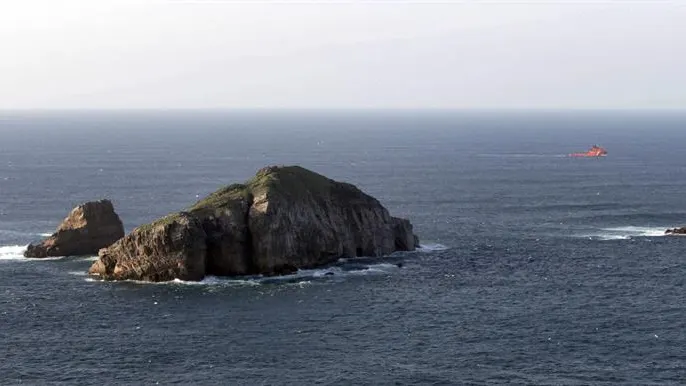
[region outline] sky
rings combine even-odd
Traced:
[[[686,109],[686,1],[434,1],[305,1],[121,0],[0,0],[0,109],[235,109],[258,108],[329,109],[341,108],[424,109]]]

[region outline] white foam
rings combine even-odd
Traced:
[[[380,274],[388,274],[395,270],[401,269],[397,265],[389,263],[381,263],[366,265],[360,269],[346,270],[340,267],[333,267],[317,269],[311,269],[299,270],[291,275],[273,276],[267,277],[259,276],[244,278],[237,278],[208,276],[200,281],[186,281],[178,279],[164,282],[151,282],[134,280],[108,281],[111,282],[125,282],[150,285],[178,285],[201,286],[225,286],[230,287],[257,286],[276,283],[280,285],[294,285],[301,286],[313,284],[312,279],[337,278],[353,276]],[[89,282],[106,282],[93,277],[88,277],[84,279]],[[83,273],[73,272],[69,274],[81,275]]]
[[[397,264],[387,263],[377,263],[379,264],[374,264],[369,266],[368,269],[374,269],[389,270],[393,270],[399,268]]]
[[[602,241],[619,240],[628,240],[637,237],[658,237],[665,236],[665,230],[668,228],[662,227],[653,227],[631,226],[626,226],[620,227],[601,228],[597,233],[582,235],[585,237]]]
[[[603,241],[620,240],[627,240],[632,238],[630,236],[622,235],[601,235],[599,236],[587,236],[591,239],[595,239]]]
[[[53,261],[60,260],[65,258],[64,256],[56,257],[34,258],[26,258],[23,254],[27,247],[27,245],[22,246],[16,245],[11,246],[0,246],[0,260],[10,260],[30,262]]]
[[[384,274],[400,269],[396,264],[386,263],[379,263],[377,264],[369,264],[359,269],[354,269],[346,270],[340,267],[333,267],[309,270],[300,270],[295,275],[296,277],[305,278],[310,277],[314,278],[329,277],[339,277],[364,275],[379,273]]]
[[[233,286],[249,286],[260,285],[259,281],[252,279],[245,279],[225,278],[212,276],[208,276],[200,281],[185,281],[178,278],[170,281],[157,282],[153,282],[137,280],[111,280],[109,281],[101,280],[96,277],[92,277],[87,277],[84,281],[91,282],[109,283],[114,282],[132,283],[150,285],[179,285],[202,286],[206,286],[210,285],[214,286],[218,285]],[[71,272],[69,274],[80,275],[78,272]]]
[[[426,252],[441,251],[449,249],[449,247],[439,243],[427,243],[425,244],[420,244],[418,248],[417,247],[417,251],[422,252]]]
[[[52,233],[45,233],[37,232],[39,233],[31,232],[27,232],[12,230],[4,229],[0,229],[0,233],[10,235],[16,236],[29,237],[34,238],[32,237],[38,236],[45,237],[52,236]]]
[[[318,278],[322,277],[331,276],[331,274],[336,275],[343,275],[345,271],[339,267],[331,267],[325,269],[303,270],[297,272],[296,278],[298,274],[302,277],[306,277],[310,276],[314,278]]]
[[[313,284],[313,282],[309,280],[302,280],[300,281],[290,282],[283,284],[286,286],[294,286],[302,288],[303,287],[308,286]]]
[[[66,258],[66,256],[57,256],[59,257],[54,257],[36,258],[28,258],[25,260],[37,262],[44,261],[56,261],[61,260]]]
[[[11,246],[0,246],[0,260],[27,260],[23,255],[23,254],[27,247],[26,245],[21,246],[19,245],[15,245]]]
[[[606,228],[606,230],[614,232],[619,232],[626,233],[630,236],[653,237],[665,236],[665,230],[668,228],[662,227],[648,227],[626,226],[628,227]]]
[[[169,283],[185,285],[214,285],[237,286],[251,286],[260,285],[260,283],[254,279],[248,279],[226,278],[219,277],[213,276],[206,276],[203,280],[199,281],[184,281],[179,279],[175,279],[170,282],[165,283]]]

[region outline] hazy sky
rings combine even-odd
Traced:
[[[0,0],[0,109],[27,108],[519,108],[686,108],[686,1],[458,1],[454,2],[360,1],[279,2],[275,1],[165,0],[110,1],[106,0]]]

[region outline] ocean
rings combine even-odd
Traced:
[[[686,384],[686,237],[663,237],[665,228],[686,225],[686,112],[648,111],[255,111],[186,111],[0,112],[0,384],[263,385],[482,385],[501,384],[554,385],[669,385]],[[298,164],[335,179],[350,182],[379,199],[393,215],[411,219],[422,245],[419,251],[341,261],[335,265],[277,278],[208,278],[198,283],[99,282],[84,274],[95,257],[67,257],[33,261],[20,256],[26,244],[52,232],[73,206],[88,200],[111,198],[127,230],[184,207],[224,185],[249,179],[260,167],[275,164]],[[569,158],[567,154],[588,149],[593,143],[606,147],[610,155],[599,159]]]

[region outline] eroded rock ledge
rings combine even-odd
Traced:
[[[90,268],[89,273],[108,280],[122,280],[167,281],[175,279],[198,281],[207,275],[232,276],[261,274],[268,275],[289,274],[300,268],[309,268],[329,264],[342,257],[387,255],[395,251],[413,251],[418,243],[409,220],[392,217],[379,201],[350,184],[335,181],[298,166],[272,167],[260,169],[255,177],[243,184],[230,185],[211,194],[185,211],[172,214],[136,229],[113,245],[100,251],[99,258]]]
[[[686,227],[681,227],[679,228],[666,229],[665,234],[672,235],[686,235]]]

